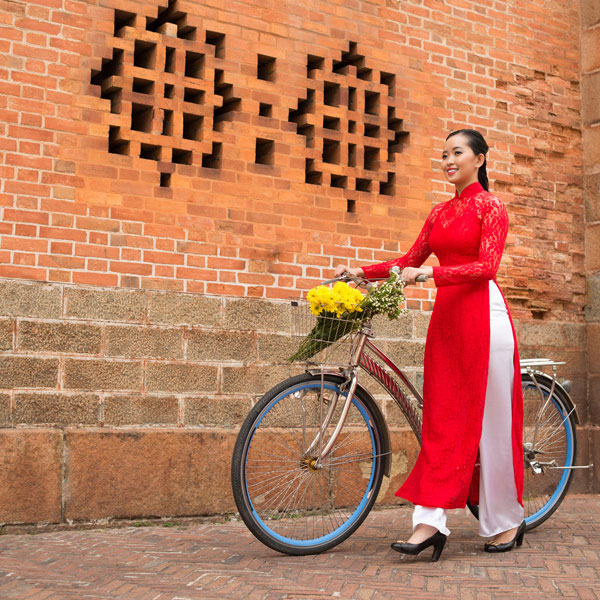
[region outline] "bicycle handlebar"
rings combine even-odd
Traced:
[[[332,279],[322,282],[322,285],[328,285],[340,281],[351,281],[358,285],[362,285],[371,282],[384,280],[388,278],[380,278],[368,279],[364,277],[358,277],[347,271],[338,276]],[[427,282],[429,278],[426,274],[421,274],[416,277],[416,282]]]

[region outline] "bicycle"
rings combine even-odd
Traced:
[[[420,445],[422,418],[422,397],[410,379],[373,341],[372,323],[368,318],[360,327],[330,346],[308,362],[305,373],[288,378],[269,390],[250,411],[239,432],[233,452],[231,471],[233,495],[241,517],[254,536],[273,550],[292,555],[316,554],[332,548],[347,539],[362,523],[375,503],[384,475],[390,476],[392,451],[388,426],[374,397],[358,380],[359,371],[365,372],[383,387],[399,407]],[[537,527],[554,513],[568,491],[574,469],[593,466],[575,466],[577,411],[568,391],[568,382],[559,383],[556,378],[556,366],[565,363],[539,358],[521,361],[524,408],[524,500],[527,531]],[[352,280],[356,286],[369,287],[367,280],[346,274],[323,284]],[[292,308],[302,317],[309,315],[306,302],[292,301]],[[304,323],[298,330],[305,335],[310,327]],[[553,367],[551,377],[539,367]],[[474,516],[478,516],[477,506],[468,505]],[[334,361],[322,355],[326,351],[335,356]]]

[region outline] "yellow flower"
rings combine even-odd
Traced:
[[[339,317],[346,313],[361,312],[363,310],[360,304],[364,298],[360,291],[347,285],[345,282],[338,282],[331,288],[322,285],[312,289],[308,292],[307,297],[310,304],[310,309],[313,314],[317,316],[324,312],[329,312],[334,314]]]

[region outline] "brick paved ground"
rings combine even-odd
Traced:
[[[453,531],[439,563],[429,563],[427,557],[404,557],[390,550],[389,543],[408,532],[411,510],[405,507],[375,511],[350,539],[334,550],[320,556],[292,557],[276,554],[255,540],[240,522],[216,523],[189,523],[172,527],[159,526],[67,531],[0,536],[0,600],[84,600],[88,599],[157,600],[186,600],[227,598],[250,600],[312,600],[327,598],[372,600],[393,599],[507,599],[574,598],[588,600],[600,598],[600,496],[569,496],[551,520],[526,536],[520,550],[494,556],[481,551],[482,539],[476,535],[475,520],[465,511],[452,511],[449,526]]]

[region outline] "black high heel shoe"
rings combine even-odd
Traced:
[[[495,541],[484,543],[484,551],[494,553],[499,552],[504,552],[512,550],[515,544],[520,547],[522,544],[525,531],[526,524],[524,520],[520,524],[514,537],[511,541],[503,543],[495,542]]]
[[[394,550],[405,554],[416,555],[429,546],[434,546],[434,549],[431,561],[434,562],[438,560],[446,542],[447,536],[438,531],[422,542],[420,543],[397,542],[391,544],[391,548]]]

